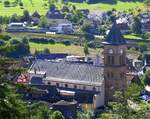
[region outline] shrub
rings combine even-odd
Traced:
[[[43,53],[45,54],[49,54],[50,52],[51,51],[47,48],[44,48]]]
[[[19,6],[23,6],[23,2],[21,2],[20,1]]]
[[[3,38],[6,42],[7,41],[11,39],[12,38],[8,35],[4,35]]]
[[[88,41],[88,47],[91,48],[95,48],[95,44],[94,41],[90,41],[89,43]]]
[[[18,39],[11,39],[10,42],[10,44],[15,45],[15,44],[19,44],[20,43]]]
[[[4,45],[5,44],[4,40],[0,39],[0,46]]]
[[[62,42],[63,44],[67,46],[71,45],[70,41],[66,40]]]
[[[4,1],[4,6],[7,7],[11,4],[10,3],[9,1]]]
[[[49,42],[51,44],[55,44],[55,41],[52,39],[50,39]]]

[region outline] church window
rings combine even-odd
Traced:
[[[77,85],[74,85],[74,88],[77,88]]]
[[[114,63],[114,56],[109,55],[107,61],[108,59],[107,63],[110,65],[113,65]]]
[[[86,90],[86,86],[83,86],[83,89]]]
[[[124,78],[124,73],[122,73],[124,72],[120,73],[120,78]]]
[[[56,83],[56,86],[59,87],[59,83]]]
[[[96,87],[93,87],[93,91],[96,91]]]
[[[48,82],[48,85],[51,85],[51,82]]]
[[[110,78],[109,72],[107,72],[107,77]]]
[[[114,64],[114,56],[112,56],[111,63],[112,64]]]
[[[121,66],[122,65],[126,63],[123,61],[125,61],[123,56],[122,54],[119,58],[119,62]]]
[[[111,78],[115,77],[114,76],[112,72],[111,73]]]
[[[68,87],[68,84],[65,84],[65,87]]]

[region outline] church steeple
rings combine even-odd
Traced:
[[[105,88],[105,98],[106,102],[113,100],[113,95],[114,95],[116,91],[120,91],[125,92],[127,86],[126,77],[126,42],[121,33],[120,30],[117,25],[116,22],[114,22],[111,29],[104,42],[103,41],[104,49],[104,70]]]
[[[104,44],[117,45],[121,45],[126,44],[126,41],[123,37],[121,33],[120,29],[117,25],[116,21],[115,21],[112,26],[104,42],[102,43]]]

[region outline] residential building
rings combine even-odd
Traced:
[[[73,27],[71,22],[64,18],[64,15],[59,12],[61,11],[54,9],[56,8],[53,9],[48,11],[46,15],[47,18],[49,23],[49,30],[53,32],[60,33],[72,33],[73,31]]]

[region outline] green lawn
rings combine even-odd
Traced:
[[[114,8],[119,11],[123,11],[136,8],[144,8],[144,7],[143,3],[139,2],[123,2],[119,1],[115,4],[110,4],[104,3],[92,4],[82,3],[84,4],[78,3],[69,3],[74,5],[79,9],[85,9],[96,10],[100,10],[104,11],[111,10],[113,8]]]
[[[25,37],[29,38],[33,38],[36,37],[34,38],[40,37],[49,38],[61,40],[66,40],[64,39],[69,40],[78,40],[79,38],[79,36],[68,35],[60,34],[51,34],[37,33],[29,33],[25,32],[19,33],[12,33],[4,32],[3,35],[9,35],[15,38],[21,38]]]
[[[55,45],[49,44],[42,44],[34,43],[30,42],[29,45],[30,43],[30,48],[32,53],[34,53],[36,49],[37,50],[43,50],[45,48],[49,48],[50,52],[53,53],[66,53],[76,55],[84,55],[83,48],[84,47],[72,45],[70,46],[66,46],[62,44],[53,44]],[[90,55],[94,56],[95,54],[96,56],[97,50],[91,49],[90,50],[89,48]]]
[[[23,11],[26,9],[30,11],[30,13],[34,13],[32,12],[37,11],[41,14],[45,14],[47,12],[48,8],[49,7],[45,7],[44,4],[47,4],[48,5],[46,0],[32,0],[33,2],[33,4],[31,4],[30,0],[22,0],[24,6],[23,8],[25,9],[21,9],[21,7],[19,5],[15,7],[4,7],[3,2],[0,3],[0,15],[5,16],[5,15],[9,16],[15,13],[19,14],[17,15],[22,15]],[[8,0],[11,1],[15,1],[13,0]],[[5,0],[0,0],[3,1]]]
[[[9,16],[15,13],[19,14],[17,15],[22,15],[23,11],[26,9],[30,11],[30,13],[34,13],[32,12],[37,11],[42,15],[45,15],[48,10],[48,3],[47,1],[49,0],[22,0],[24,6],[23,7],[22,9],[19,5],[18,5],[14,7],[4,7],[3,1],[6,1],[4,0],[0,0],[1,1],[0,4],[0,15],[3,16]],[[115,4],[103,3],[92,4],[80,3],[75,3],[69,2],[69,4],[75,5],[78,9],[82,9],[99,10],[103,11],[112,10],[110,9],[114,8],[119,11],[122,11],[134,8],[142,8],[140,9],[144,8],[144,7],[143,3],[137,2],[123,2],[119,1]],[[60,8],[61,8],[62,4],[58,3],[57,2],[57,7]],[[11,1],[11,6],[12,4],[12,2],[16,1],[14,0],[8,0]],[[32,1],[32,5],[31,3],[30,1]]]
[[[150,40],[150,37],[145,39],[146,38],[142,38],[141,36],[129,34],[130,35],[124,35],[124,38],[133,39],[141,40],[142,39],[146,40]]]
[[[130,34],[128,35],[124,35],[124,38],[135,39],[143,39],[139,36]]]

